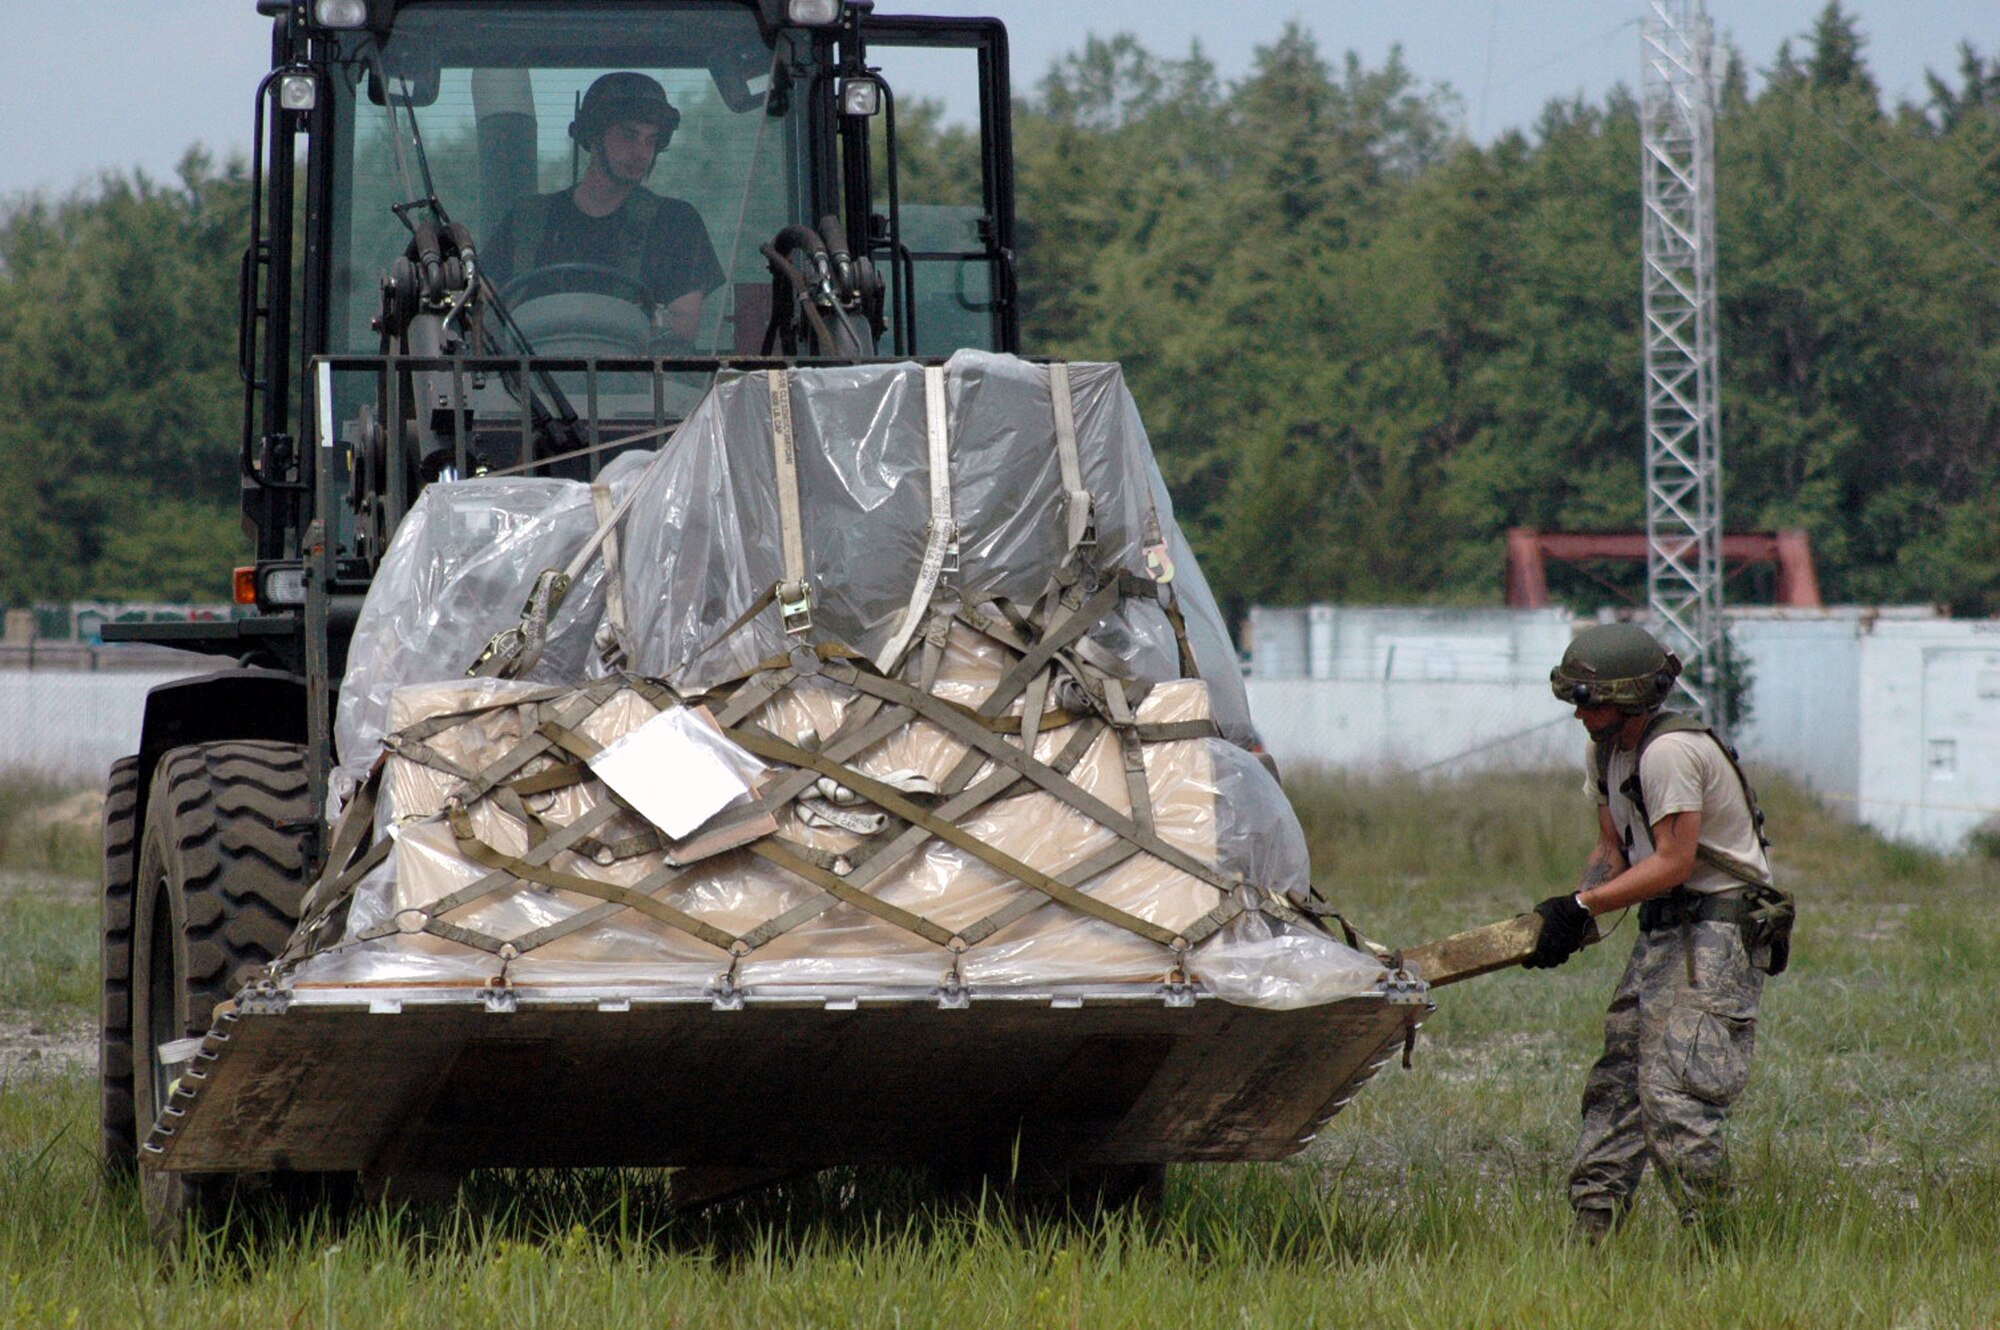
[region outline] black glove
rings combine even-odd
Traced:
[[[1522,962],[1523,968],[1536,969],[1553,968],[1564,963],[1583,946],[1592,920],[1591,912],[1576,901],[1574,895],[1566,894],[1549,898],[1534,906],[1534,913],[1541,917],[1543,924],[1534,952]]]

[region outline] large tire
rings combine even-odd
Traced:
[[[311,820],[303,748],[272,742],[230,741],[187,746],[166,753],[154,775],[138,860],[132,946],[133,1117],[135,1139],[143,1141],[171,1089],[172,1071],[155,1053],[163,1043],[207,1032],[215,1006],[236,991],[251,970],[278,956],[293,930],[307,882],[306,836]],[[215,1220],[238,1180],[237,1175],[195,1175],[143,1167],[140,1187],[154,1240],[171,1249],[191,1224]]]
[[[100,1156],[103,1164],[114,1176],[128,1176],[134,1169],[136,1153],[135,1109],[133,1099],[133,1047],[130,979],[136,854],[139,759],[130,755],[116,760],[110,769],[102,832],[102,877],[100,901],[100,945],[101,967],[98,1053],[100,1081]]]

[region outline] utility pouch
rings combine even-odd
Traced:
[[[1783,973],[1789,965],[1791,940],[1796,914],[1795,900],[1791,894],[1769,885],[1751,885],[1745,888],[1744,898],[1745,912],[1742,919],[1745,947],[1754,959],[1762,948],[1768,948],[1768,963],[1765,967],[1766,973],[1773,976]]]

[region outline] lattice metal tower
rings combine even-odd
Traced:
[[[1643,289],[1647,454],[1648,593],[1655,631],[1686,665],[1680,686],[1711,724],[1721,724],[1722,609],[1720,544],[1722,532],[1715,271],[1714,140],[1715,76],[1711,25],[1700,0],[1650,0],[1642,34]]]

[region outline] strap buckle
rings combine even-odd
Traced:
[[[813,597],[810,582],[780,583],[775,590],[784,630],[788,635],[801,635],[811,632],[813,625],[812,617]]]
[[[520,623],[493,635],[473,665],[466,670],[467,677],[515,678],[534,668],[543,655],[550,626],[571,588],[572,577],[563,570],[548,569],[539,574],[521,613]]]
[[[1068,492],[1065,502],[1065,519],[1069,544],[1072,548],[1093,547],[1097,544],[1094,497],[1089,491],[1078,489]]]

